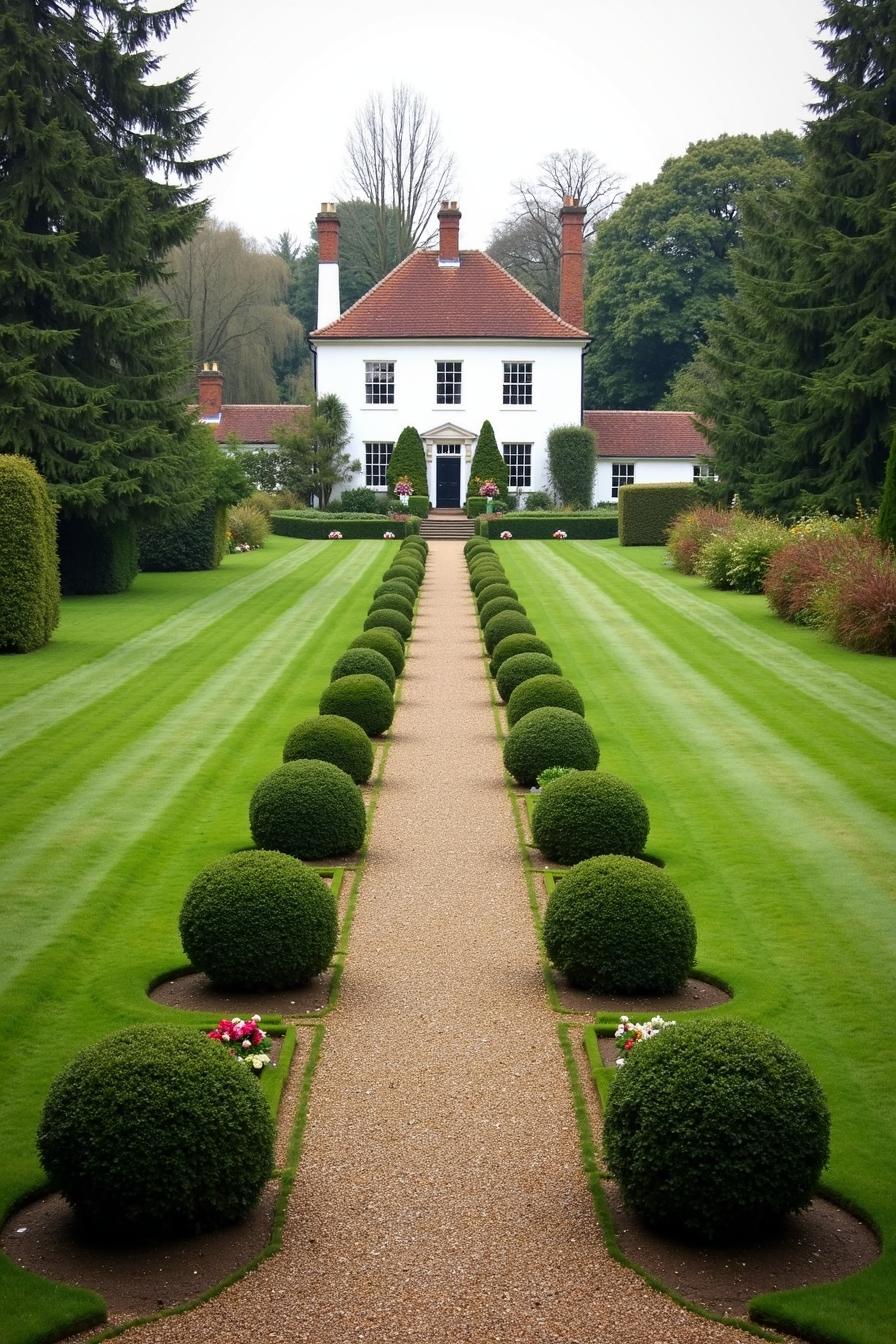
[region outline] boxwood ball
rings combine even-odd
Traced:
[[[398,633],[386,627],[377,627],[366,631],[352,640],[350,648],[372,648],[381,653],[390,661],[397,676],[401,675],[405,664],[404,647],[402,639]]]
[[[346,772],[358,784],[367,783],[373,770],[373,747],[365,731],[356,723],[342,716],[331,714],[322,714],[300,722],[292,729],[286,740],[283,750],[283,762],[301,759],[311,759],[327,761]],[[369,650],[356,650],[352,652],[373,652]]]
[[[533,820],[533,838],[536,846],[552,861],[571,866],[587,858],[605,854],[641,855],[650,829],[648,810],[639,792],[626,782],[612,775],[595,771],[576,771],[545,784],[535,801]]]
[[[417,598],[417,589],[412,585],[403,581],[393,579],[380,584],[374,592],[374,597],[379,597],[385,594],[396,594],[405,598],[413,605]]]
[[[357,724],[370,736],[377,736],[389,729],[394,717],[394,699],[388,687],[380,678],[366,674],[356,674],[342,677],[330,683],[323,692],[319,704],[320,713],[341,715]]]
[[[484,629],[492,617],[503,611],[514,611],[523,615],[527,614],[525,608],[518,600],[504,596],[499,596],[491,600],[482,607],[479,613],[480,626]]]
[[[542,653],[533,652],[515,654],[503,661],[498,668],[495,679],[496,688],[501,699],[508,702],[517,688],[529,679],[544,676],[561,677],[561,669],[553,659]]]
[[[487,585],[476,597],[477,610],[481,613],[486,604],[494,598],[507,597],[518,600],[518,592],[505,582]]]
[[[776,1227],[782,1217],[806,1207],[814,1194],[829,1151],[829,1115],[821,1088],[803,1059],[772,1032],[745,1021],[690,1018],[635,1047],[614,1079],[606,1112],[604,1135],[606,1157],[627,1204],[648,1222],[664,1230],[708,1242],[759,1237]]]
[[[238,1220],[253,1207],[272,1171],[274,1126],[268,1103],[257,1081],[219,1045],[194,1028],[147,1024],[117,1032],[82,1050],[52,1083],[38,1130],[38,1150],[49,1179],[85,1221],[107,1234],[190,1233],[217,1228]]]
[[[376,650],[367,648],[353,648],[346,651],[335,663],[331,672],[331,682],[347,675],[366,674],[377,676],[394,692],[396,681],[395,670],[386,656]]]
[[[522,785],[533,786],[541,772],[551,766],[568,766],[578,770],[594,770],[599,762],[599,747],[592,731],[585,719],[569,710],[556,707],[545,707],[534,710],[518,722],[510,731],[504,743],[504,764],[509,773]]]
[[[511,727],[532,710],[546,706],[555,706],[565,708],[584,717],[584,703],[576,687],[564,677],[551,673],[528,678],[513,690],[507,702],[507,720]]]
[[[180,914],[181,941],[190,962],[216,985],[228,989],[270,991],[302,985],[328,967],[338,934],[336,901],[331,890],[317,873],[289,855],[273,851],[251,850],[234,853],[204,869],[189,887]]]
[[[544,922],[545,947],[552,962],[574,987],[596,992],[627,994],[671,993],[682,987],[692,967],[696,946],[695,922],[683,893],[665,873],[642,859],[607,854],[580,862],[558,881],[549,899]]]
[[[397,610],[410,619],[413,617],[414,603],[406,597],[396,593],[386,593],[373,598],[369,608],[369,612],[384,609]]]
[[[491,618],[483,630],[483,636],[487,652],[492,654],[497,644],[508,635],[515,633],[522,633],[535,634],[535,628],[531,621],[525,615],[512,611],[502,612]]]
[[[492,676],[496,677],[498,671],[504,661],[518,654],[532,652],[542,654],[550,658],[552,654],[551,647],[544,641],[535,636],[515,634],[508,636],[497,645],[491,658],[489,670]]]
[[[256,788],[250,803],[250,827],[255,844],[264,849],[274,849],[301,859],[312,860],[341,856],[357,851],[363,842],[365,827],[365,811],[360,789],[346,772],[327,761],[300,759],[285,763],[265,777]],[[387,693],[387,688],[375,678],[370,678]],[[342,686],[349,677],[331,685]]]
[[[405,640],[409,639],[412,629],[412,620],[400,611],[386,608],[373,610],[365,619],[364,629],[380,628],[384,627],[392,629]]]

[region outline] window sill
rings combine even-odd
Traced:
[[[502,404],[501,408],[502,412],[532,412],[537,411],[537,407],[533,405]]]
[[[398,409],[397,403],[363,403],[361,409],[363,411],[392,411]]]

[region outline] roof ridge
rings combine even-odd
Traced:
[[[372,295],[386,282],[418,255],[426,255],[426,249],[419,248],[412,252],[389,271],[378,281],[343,312],[323,327],[316,328],[308,335],[313,337],[326,331],[333,327],[354,311]]]
[[[486,258],[490,264],[511,281],[525,296],[553,318],[555,322],[563,326],[580,338],[584,336],[590,339],[588,332],[582,328],[578,328],[561,317],[535,295],[515,277],[502,266],[483,249],[471,249]]]

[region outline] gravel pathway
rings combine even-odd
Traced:
[[[217,1298],[192,1312],[129,1333],[130,1341],[241,1344],[268,1341],[344,1344],[362,1340],[497,1344],[682,1344],[750,1338],[689,1314],[611,1261],[604,1247],[581,1166],[573,1110],[552,1013],[547,1006],[513,823],[506,795],[462,550],[456,542],[430,544],[428,571],[351,941],[339,1008],[329,1020],[321,1063],[313,1088],[304,1154],[288,1213],[284,1251]]]

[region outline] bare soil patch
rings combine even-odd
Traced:
[[[658,1014],[665,1017],[680,1012],[712,1007],[729,1001],[732,997],[727,991],[712,983],[692,977],[688,979],[683,989],[673,994],[659,995],[631,995],[627,996],[596,994],[572,988],[560,974],[552,968],[550,972],[560,1003],[565,1010],[578,1013],[616,1012],[633,1017]],[[611,1055],[604,1061],[612,1064],[616,1053],[611,1039],[601,1037],[600,1042],[602,1055],[606,1043]]]

